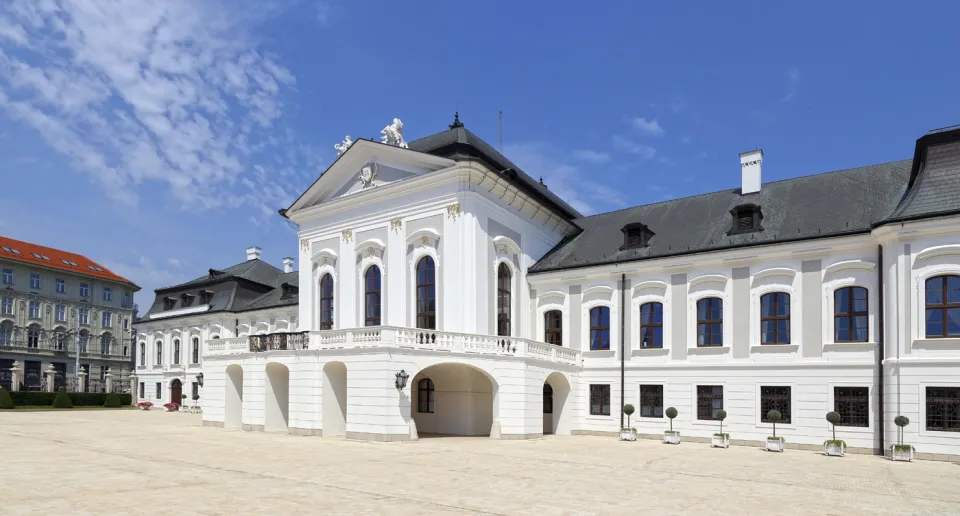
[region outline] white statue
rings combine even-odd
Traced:
[[[404,140],[402,135],[403,125],[402,121],[395,117],[392,124],[385,127],[381,132],[382,135],[381,142],[387,144],[397,146],[403,148],[408,148],[407,144]]]
[[[376,186],[374,182],[378,174],[376,163],[371,164],[363,167],[360,172],[358,178],[364,188]]]
[[[354,143],[349,135],[347,135],[342,143],[333,145],[337,151],[339,156],[346,152],[349,147]]]

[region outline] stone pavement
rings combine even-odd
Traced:
[[[200,416],[153,411],[0,413],[0,514],[162,514],[166,515],[321,514],[534,514],[538,515],[645,514],[667,515],[838,514],[960,514],[960,464],[926,461],[895,463],[873,456],[826,457],[813,452],[789,450],[781,455],[743,446],[722,450],[691,442],[672,447],[648,440],[624,444],[612,438],[580,436],[524,441],[495,441],[484,438],[432,438],[413,443],[373,443],[237,431],[200,427]]]

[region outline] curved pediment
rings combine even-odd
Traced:
[[[773,267],[775,268],[770,268],[759,271],[753,275],[753,281],[773,277],[783,277],[793,279],[796,274],[796,270],[785,267]]]
[[[877,265],[873,262],[862,260],[846,260],[831,264],[824,269],[824,273],[833,273],[845,270],[873,270]]]
[[[946,256],[956,256],[960,257],[960,244],[948,244],[950,245],[945,245],[929,247],[918,253],[915,260],[922,260],[935,257]]]
[[[726,283],[728,279],[727,277],[719,274],[705,274],[692,279],[689,283],[691,287],[702,284],[707,283]]]
[[[668,286],[667,282],[656,280],[647,280],[639,283],[631,288],[635,292],[641,290],[648,290],[652,289],[661,290],[666,290]]]

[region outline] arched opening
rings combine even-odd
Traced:
[[[264,417],[264,432],[287,432],[288,426],[289,402],[289,369],[283,364],[272,362],[267,364],[265,368],[266,378]]]
[[[29,325],[27,332],[27,347],[35,349],[39,347],[39,344],[41,332],[41,328],[39,324],[34,323]]]
[[[346,366],[341,362],[330,362],[323,367],[322,406],[322,413],[323,419],[322,436],[327,437],[346,436],[347,406],[347,373]]]
[[[547,377],[543,387],[543,434],[570,435],[572,415],[567,403],[570,393],[570,383],[562,373],[554,372]]]
[[[328,330],[333,329],[334,307],[334,282],[331,274],[327,273],[321,277],[320,284],[320,294],[319,298],[320,314],[320,319],[319,330]]]
[[[110,354],[112,341],[113,340],[112,336],[109,332],[105,332],[101,335],[100,342],[100,350],[101,354],[105,355]]]
[[[422,329],[436,329],[436,284],[435,263],[432,257],[428,256],[424,256],[418,262],[416,268],[416,327]]]
[[[447,363],[431,366],[419,372],[413,379],[412,386],[417,391],[411,394],[411,413],[416,425],[420,437],[441,436],[489,436],[496,412],[497,383],[486,373],[468,365]]]
[[[381,275],[380,268],[376,265],[371,265],[365,273],[365,326],[379,326],[381,323]]]
[[[87,352],[87,346],[89,339],[90,335],[88,330],[84,329],[79,332],[78,345],[79,350],[82,354]]]
[[[68,349],[67,344],[68,344],[66,330],[65,326],[57,326],[53,331],[53,342],[52,340],[53,349],[59,351],[63,351]]]
[[[14,327],[13,321],[9,320],[5,320],[0,323],[0,345],[10,345],[12,341],[13,337],[13,333]]]
[[[227,428],[242,428],[243,381],[243,370],[241,365],[233,364],[226,367],[225,406],[225,413],[224,426]]]
[[[512,284],[512,277],[510,269],[506,263],[501,262],[498,267],[497,276],[497,336],[511,336],[511,306]]]
[[[180,404],[182,403],[182,385],[181,380],[177,379],[171,380],[170,389],[170,402]]]
[[[180,364],[180,351],[181,353],[180,344],[180,339],[173,339],[173,349],[172,364],[176,365]]]

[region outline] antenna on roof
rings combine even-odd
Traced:
[[[502,129],[503,113],[502,109],[498,109],[498,134],[499,148],[499,152],[503,153],[502,146],[503,141],[502,136]]]

